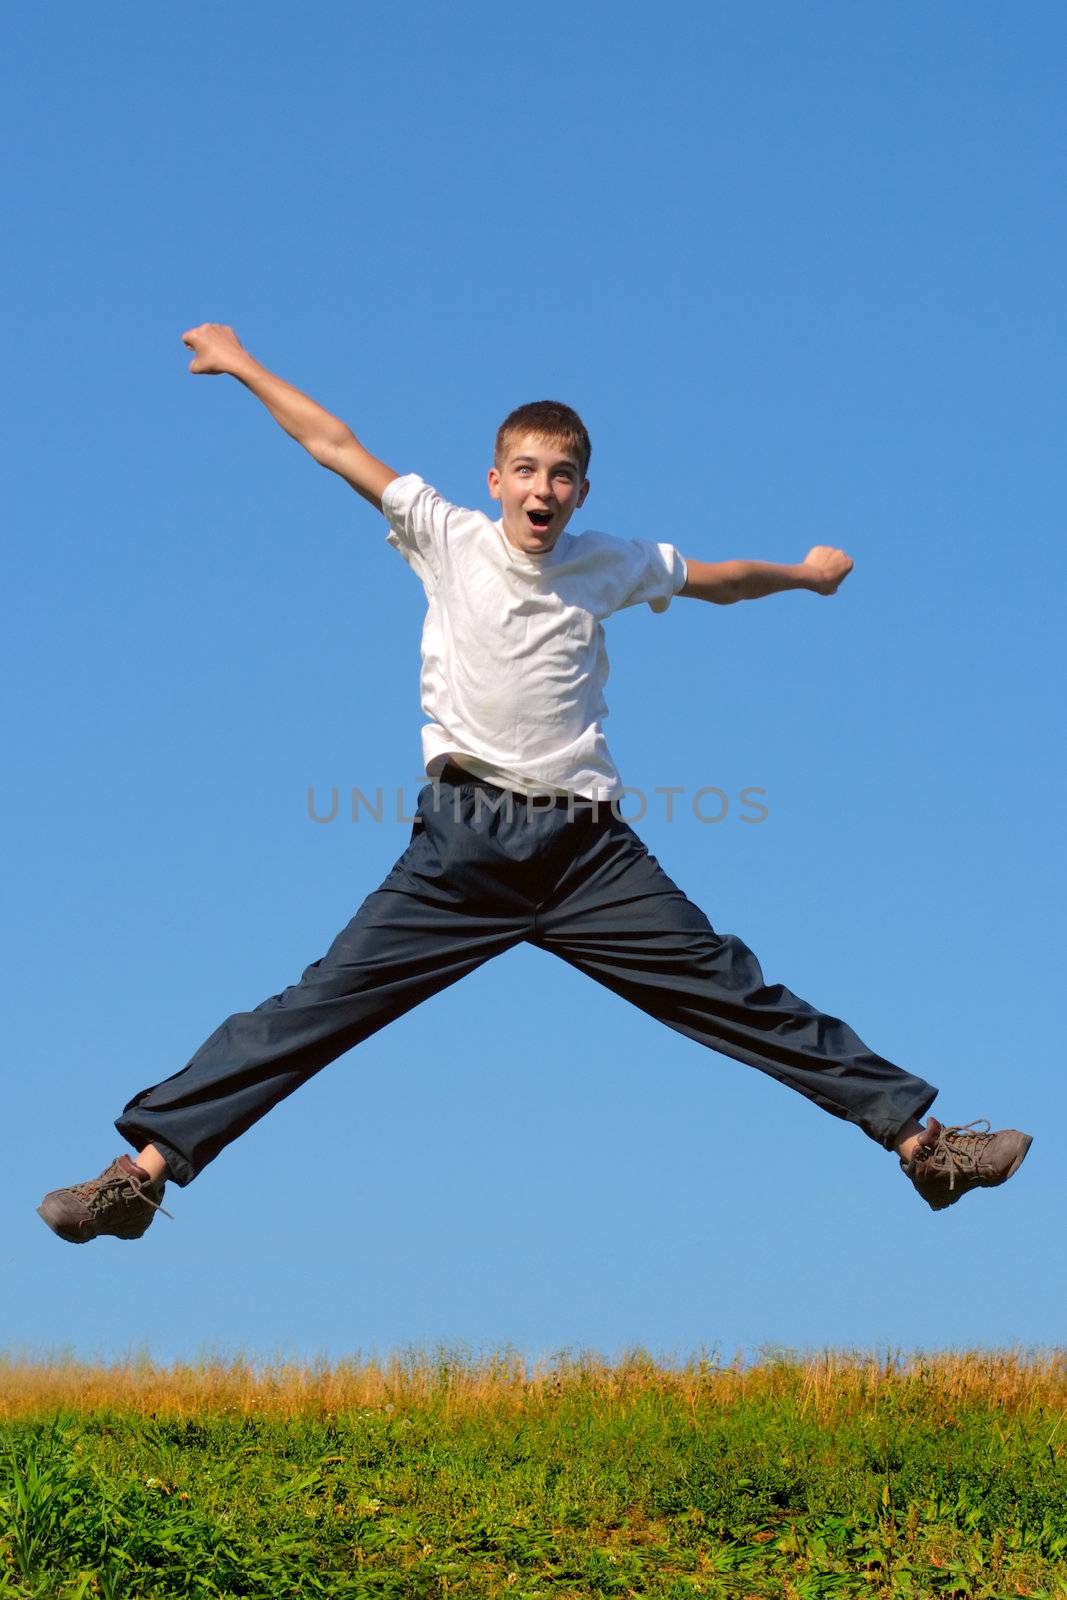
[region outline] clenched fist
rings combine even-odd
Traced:
[[[182,342],[194,351],[194,357],[189,366],[189,371],[196,374],[220,375],[235,372],[235,365],[246,353],[232,328],[226,325],[206,323],[183,333]]]
[[[817,546],[810,550],[802,565],[810,575],[810,588],[815,592],[825,595],[832,595],[851,571],[854,563],[842,550],[827,546]]]

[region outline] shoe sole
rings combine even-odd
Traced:
[[[79,1230],[69,1223],[64,1223],[61,1216],[55,1215],[55,1208],[50,1207],[47,1199],[37,1208],[37,1213],[51,1230],[62,1240],[75,1244],[84,1244],[96,1236],[94,1231]]]
[[[1019,1153],[1002,1180],[999,1182],[1005,1182],[1016,1173],[1026,1156],[1033,1141],[1033,1136],[1024,1136],[1025,1141],[1022,1145]]]
[[[37,1209],[37,1213],[56,1236],[65,1241],[74,1244],[84,1244],[104,1235],[90,1223],[80,1226],[63,1220],[61,1206],[49,1206],[49,1196],[42,1203]],[[151,1217],[143,1229],[135,1233],[115,1233],[108,1231],[107,1236],[129,1241],[141,1238],[151,1222]]]

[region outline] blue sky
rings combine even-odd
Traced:
[[[1049,1345],[1063,1337],[1062,964],[1064,257],[1063,9],[1053,4],[549,5],[523,14],[479,4],[24,7],[9,17],[4,65],[7,593],[6,967],[10,988],[1,1345],[189,1357],[210,1348],[303,1357],[433,1346],[551,1351]],[[307,790],[418,788],[421,590],[366,505],[302,454],[236,383],[188,376],[180,332],[204,320],[230,322],[255,355],[345,418],[376,455],[480,506],[492,434],[507,409],[548,394],[580,409],[593,437],[590,499],[575,526],[672,541],[691,558],[799,561],[816,542],[844,546],[857,565],[833,600],[793,593],[726,609],[685,601],[612,619],[609,741],[628,785],[765,789],[766,822],[709,824],[653,803],[638,830],[688,896],[757,951],[767,976],[850,1021],[870,1046],[940,1085],[940,1117],[1033,1131],[1034,1152],[1013,1184],[934,1217],[879,1148],[772,1082],[661,1027],[541,952],[521,948],[387,1029],[327,1070],[218,1159],[137,1245],[61,1246],[33,1214],[43,1190],[94,1174],[122,1148],[110,1122],[133,1093],[180,1068],[223,1018],[282,989],[321,954],[407,844],[402,821],[312,823]]]

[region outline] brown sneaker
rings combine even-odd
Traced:
[[[148,1173],[123,1153],[98,1178],[47,1193],[37,1212],[60,1238],[73,1243],[85,1243],[103,1234],[129,1240],[141,1237],[162,1207],[165,1179],[151,1181]]]
[[[900,1160],[901,1169],[934,1211],[949,1207],[972,1188],[1000,1186],[1018,1170],[1032,1143],[1032,1136],[1011,1129],[991,1132],[988,1119],[946,1128],[931,1116],[910,1161]]]

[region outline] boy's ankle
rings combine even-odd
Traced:
[[[894,1150],[901,1160],[907,1162],[912,1158],[919,1145],[922,1136],[925,1130],[924,1125],[913,1118],[900,1132],[894,1146]]]
[[[149,1182],[154,1183],[165,1180],[169,1174],[166,1160],[158,1149],[150,1143],[134,1158],[136,1166],[145,1173]]]

